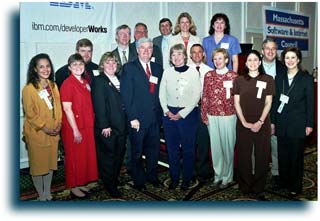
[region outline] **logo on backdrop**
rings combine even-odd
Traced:
[[[57,7],[68,8],[81,9],[90,10],[94,9],[93,6],[92,6],[87,2],[49,2],[50,6]]]

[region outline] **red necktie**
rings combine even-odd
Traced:
[[[146,64],[146,74],[149,81],[151,76],[151,70],[150,72],[149,66],[150,65]],[[150,93],[154,93],[154,85],[155,87],[154,83],[149,82],[150,84]]]

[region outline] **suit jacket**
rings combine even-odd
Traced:
[[[138,119],[140,123],[140,128],[147,128],[156,120],[160,126],[162,114],[159,99],[159,87],[162,76],[163,71],[162,67],[158,63],[150,62],[152,76],[158,77],[158,81],[155,87],[155,91],[152,95],[149,88],[150,84],[143,67],[138,58],[135,61],[127,63],[123,68],[122,72],[122,76],[120,80],[120,92],[123,100],[129,124],[133,119]]]
[[[197,44],[201,44],[201,41],[199,37],[194,35],[190,34],[190,36],[187,48],[186,47],[188,58],[188,64],[192,63],[192,59],[190,57],[190,50],[192,46],[192,45]],[[178,33],[178,34],[171,37],[169,41],[169,48],[177,44],[184,44],[183,38],[182,38],[180,33]]]
[[[94,77],[92,84],[92,89],[91,93],[92,99],[95,115],[95,128],[100,134],[103,128],[111,128],[113,133],[117,135],[122,135],[126,133],[126,120],[122,100],[120,93],[116,88],[111,82],[109,78],[103,73],[98,76]]]
[[[162,50],[162,43],[163,35],[162,35],[155,37],[153,40],[153,44],[157,46],[160,50],[162,52],[161,48]]]
[[[156,45],[154,43],[153,47],[153,51],[152,58],[154,58],[154,62],[162,66],[160,67],[163,67],[163,59],[162,55],[161,48],[160,48]],[[129,45],[132,45],[130,46],[136,48],[136,43],[135,41]],[[135,49],[136,59],[138,56],[137,52]]]
[[[314,127],[314,86],[313,77],[305,73],[300,70],[296,75],[290,87],[289,88],[287,72],[283,72],[276,75],[275,81],[276,87],[276,94],[273,100],[272,108],[271,113],[271,122],[275,124],[276,134],[278,136],[286,136],[296,138],[303,138],[306,136],[305,131],[305,127]],[[289,100],[287,104],[286,103],[280,115],[277,110],[281,103],[280,98],[281,93],[289,96]]]
[[[55,76],[55,81],[59,89],[60,89],[61,86],[64,80],[65,80],[69,77],[70,73],[70,70],[68,68],[68,64],[65,65],[56,71]],[[98,65],[92,62],[88,62],[90,63],[85,64],[85,69],[89,74],[92,80],[93,76],[94,78],[93,71],[94,70],[98,70]]]
[[[286,73],[287,72],[287,68],[278,60],[276,60],[276,75],[283,73]]]
[[[119,61],[117,65],[117,76],[120,76],[123,65],[121,61],[121,57],[122,55],[120,56],[118,49],[118,47],[112,51],[112,54],[117,57],[118,61]],[[137,52],[135,46],[134,48],[132,44],[129,44],[129,53],[128,62],[130,62],[136,59],[137,59]]]

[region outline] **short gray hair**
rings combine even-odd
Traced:
[[[275,44],[278,49],[278,45],[275,39],[268,37],[267,38],[263,40],[262,45],[262,49],[264,49],[265,44],[271,42],[271,43],[275,43]]]
[[[142,37],[144,38],[140,38],[136,43],[136,48],[138,49],[142,43],[150,42],[153,47],[153,42],[151,38]]]

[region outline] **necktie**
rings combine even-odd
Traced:
[[[126,55],[126,51],[122,51],[123,55],[122,58],[123,64],[127,63],[128,61]]]
[[[151,70],[150,72],[149,66],[150,65],[146,64],[146,73],[148,80],[150,80],[151,74]],[[154,93],[154,88],[155,84],[149,81],[150,86],[150,93],[154,94],[152,93]]]
[[[148,79],[150,79],[151,73],[150,68],[149,70],[149,66],[150,65],[146,64],[146,72]]]
[[[200,66],[196,66],[196,69],[199,73],[200,75]]]

